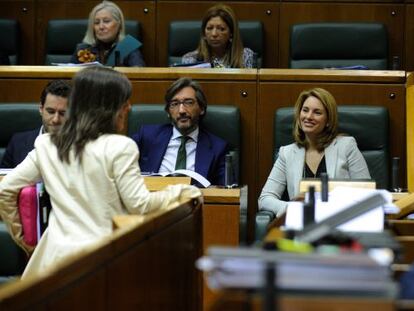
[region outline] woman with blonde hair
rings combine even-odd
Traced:
[[[114,3],[110,1],[103,1],[94,7],[89,15],[88,26],[85,36],[82,43],[78,44],[71,60],[72,63],[85,63],[97,61],[105,65],[112,66],[141,67],[146,66],[139,48],[143,45],[136,38],[125,34],[125,20],[121,9]]]
[[[259,209],[272,211],[279,217],[285,210],[288,204],[281,199],[286,188],[291,200],[299,194],[299,183],[302,178],[319,178],[321,173],[327,173],[330,179],[370,179],[368,168],[364,158],[357,146],[355,139],[349,136],[338,135],[338,118],[336,101],[331,93],[320,87],[302,92],[297,99],[294,110],[293,135],[295,142],[289,145],[280,148],[278,157],[259,197]]]
[[[254,63],[254,54],[252,50],[248,48],[244,48],[240,34],[237,19],[232,9],[228,6],[221,4],[217,4],[207,10],[202,21],[201,32],[201,36],[197,50],[185,54],[182,58],[182,64],[188,64],[202,62],[206,62],[211,63],[213,67],[240,68],[252,68]]]

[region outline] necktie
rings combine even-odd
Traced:
[[[181,136],[181,142],[180,146],[178,150],[176,163],[175,168],[175,170],[182,169],[186,169],[186,156],[187,158],[186,149],[186,144],[190,137],[186,136]]]

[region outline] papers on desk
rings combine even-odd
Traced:
[[[274,264],[276,271],[275,285],[279,289],[293,291],[301,291],[349,294],[365,294],[379,296],[391,296],[395,294],[396,288],[391,279],[389,270],[387,266],[381,266],[364,253],[353,254],[349,253],[339,254],[294,254],[250,248],[212,247],[208,249],[208,255],[199,259],[196,264],[198,268],[206,273],[208,285],[213,289],[259,289],[265,287],[265,271],[267,265]]]
[[[385,190],[377,190],[358,188],[337,187],[329,193],[328,202],[322,202],[320,198],[320,193],[316,193],[315,198],[316,202],[315,209],[315,221],[319,222],[347,208],[351,205],[363,200],[368,196],[374,193],[378,193],[382,195],[387,202],[387,205],[392,205],[392,197],[391,193]],[[379,207],[366,213],[338,227],[339,230],[346,231],[373,232],[379,232],[383,231],[384,217],[384,206],[377,206]],[[301,230],[303,229],[303,204],[300,202],[289,202],[286,215],[285,225],[286,229]]]
[[[212,68],[212,67],[211,63],[203,62],[197,62],[193,63],[176,63],[171,66],[174,67],[178,67],[195,68]]]
[[[94,61],[96,62],[77,63],[79,64],[71,63],[51,63],[51,65],[62,67],[80,67],[97,66],[103,66],[100,62]]]

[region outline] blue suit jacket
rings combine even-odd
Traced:
[[[214,185],[224,185],[225,165],[225,156],[228,151],[228,143],[200,127],[195,159],[195,171],[205,177]],[[140,154],[139,164],[142,172],[158,172],[165,154],[169,142],[173,132],[173,126],[170,124],[162,125],[143,125],[138,132],[131,136],[137,144]]]
[[[14,168],[23,161],[26,157],[28,153],[34,149],[34,143],[36,139],[40,132],[40,128],[34,130],[16,133],[14,134],[9,142],[0,166],[3,168]]]

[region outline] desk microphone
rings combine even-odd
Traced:
[[[327,173],[321,173],[320,177],[321,181],[321,194],[322,202],[328,202],[328,194],[329,190],[328,186],[329,178]]]
[[[399,181],[399,157],[393,157],[392,160],[392,183],[391,190],[395,192],[401,192],[401,190],[399,186],[398,187]]]
[[[304,204],[303,209],[303,225],[304,227],[311,224],[315,222],[315,188],[314,186],[310,186],[308,192],[308,199],[306,203]]]
[[[225,159],[225,187],[227,188],[231,188],[233,184],[233,159],[231,154],[226,154]]]

